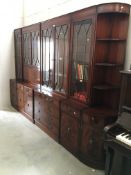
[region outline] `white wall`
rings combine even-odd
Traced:
[[[31,24],[37,22],[43,21],[47,19],[52,18],[56,16],[58,16],[71,12],[87,7],[98,4],[110,2],[120,2],[127,3],[131,4],[131,0],[114,0],[116,1],[108,0],[90,0],[92,1],[84,0],[24,0],[24,24],[26,25]]]
[[[131,8],[130,10],[130,18],[129,22],[128,35],[127,46],[126,55],[125,66],[125,70],[126,70],[130,69],[131,59]],[[131,2],[130,3],[131,5]]]
[[[24,0],[24,25],[27,25],[38,22],[58,16],[71,12],[87,7],[103,3],[114,2],[120,2],[127,3],[131,4],[131,0],[114,0],[116,1],[108,0],[90,0],[92,1],[84,0]],[[125,65],[125,69],[129,69],[131,62],[131,23],[131,14],[130,17],[130,23],[129,28],[127,45],[126,56]]]
[[[13,30],[16,28],[23,26],[23,0],[0,0],[0,109],[4,109],[9,107],[10,105],[9,83],[9,79],[15,77],[14,55],[14,45]]]

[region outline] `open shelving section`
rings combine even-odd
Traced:
[[[125,11],[121,10],[119,13],[116,9],[116,11],[105,11],[101,8],[98,9],[96,33],[96,37],[95,50],[94,58],[93,79],[93,87],[92,100],[92,104],[93,106],[97,106],[97,105],[101,106],[105,105],[111,109],[116,110],[118,109],[120,92],[121,81],[121,77],[120,70],[122,70],[124,65],[125,52],[127,35],[128,23],[128,18],[129,18],[128,14],[125,10],[125,9],[127,7],[122,6],[121,7]]]

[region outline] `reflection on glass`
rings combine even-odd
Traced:
[[[87,94],[88,78],[88,68],[90,56],[90,47],[91,41],[90,43],[91,37],[91,20],[87,20],[83,21],[79,21],[81,22],[74,23],[74,29],[73,34],[74,32],[73,41],[73,53],[72,58],[73,56],[72,65],[72,78],[71,89],[71,93],[74,97],[78,99],[86,102],[87,98]]]
[[[66,73],[68,57],[68,48],[67,50],[68,46],[68,25],[60,25],[62,26],[58,26],[56,27],[55,40],[55,90],[59,91],[60,92],[65,93],[66,91],[67,86],[66,83],[67,80]]]
[[[32,65],[31,64],[31,51],[30,53],[31,48],[29,47],[31,47],[30,40],[30,33],[24,33],[23,36],[23,50],[24,64]]]
[[[16,60],[15,58],[16,66],[16,73],[17,79],[21,79],[22,77],[22,66],[21,65],[22,63],[21,59],[22,61],[21,54],[21,32],[15,32],[15,54]]]
[[[54,51],[53,40],[53,28],[51,28],[43,30],[42,37],[42,49],[43,53],[42,51],[43,55],[43,81],[44,85],[51,87],[52,87],[53,75],[53,68],[54,58],[54,54],[53,49]]]
[[[39,67],[40,67],[40,37],[39,32],[32,32],[32,65]]]

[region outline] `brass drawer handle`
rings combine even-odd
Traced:
[[[49,101],[49,98],[47,96],[46,101]]]
[[[123,12],[125,10],[124,6],[120,6],[120,12]]]
[[[93,122],[95,120],[93,116],[91,119]]]
[[[67,128],[68,134],[71,130],[71,128]]]
[[[74,111],[73,113],[75,117],[77,117],[79,113]]]
[[[49,102],[53,102],[53,99],[49,99]]]
[[[93,143],[93,139],[89,139],[89,144],[92,144]]]
[[[124,8],[125,7],[121,6],[120,9],[123,10]]]

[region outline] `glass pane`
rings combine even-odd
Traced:
[[[66,71],[67,67],[68,57],[68,32],[69,30],[68,25],[60,25],[62,26],[58,26],[56,27],[55,40],[55,90],[65,93],[67,88],[67,82],[66,84],[67,79],[66,75],[67,69]]]
[[[16,60],[15,58],[16,64],[16,75],[17,79],[21,79],[22,77],[22,64],[21,49],[21,33],[19,32],[15,32],[15,54]]]
[[[23,50],[24,64],[26,64],[31,65],[31,48],[30,37],[30,33],[24,33],[23,36]]]
[[[53,72],[54,56],[54,51],[53,36],[53,28],[48,28],[50,29],[46,29],[42,31],[42,46],[43,62],[43,81],[44,85],[51,87],[52,87],[53,83]]]
[[[31,33],[32,37],[32,65],[39,67],[40,67],[40,36],[39,32],[33,32]]]
[[[72,65],[72,78],[71,91],[71,95],[72,95],[76,98],[86,102],[87,98],[87,94],[88,78],[88,68],[90,56],[91,32],[91,20],[85,20],[87,21],[83,21],[76,23],[74,23],[74,27],[73,32],[74,32],[73,41],[73,53],[72,58],[73,56]]]

